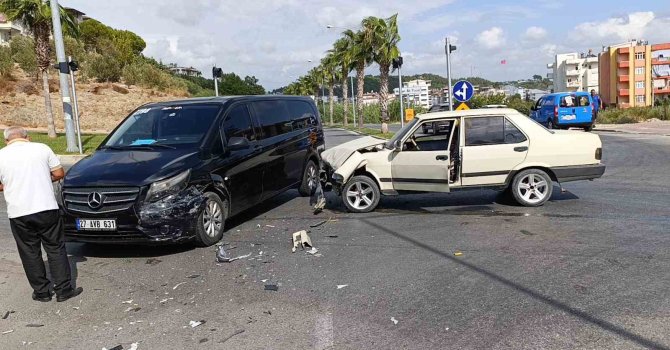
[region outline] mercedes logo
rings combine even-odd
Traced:
[[[103,196],[98,192],[93,192],[88,195],[88,206],[92,209],[97,209],[101,207],[103,203]]]

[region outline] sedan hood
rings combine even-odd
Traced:
[[[154,150],[115,150],[105,149],[100,150],[76,163],[67,173],[63,185],[67,187],[103,186],[144,186],[190,168],[198,163],[198,149]]]
[[[328,149],[321,154],[322,160],[332,168],[337,169],[354,153],[360,150],[369,149],[385,144],[387,140],[382,139],[370,136],[366,136]]]

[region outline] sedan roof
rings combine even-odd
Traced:
[[[488,108],[484,109],[478,109],[455,111],[447,111],[435,112],[417,115],[416,117],[421,120],[429,120],[445,118],[454,117],[480,116],[491,115],[502,115],[519,114],[519,112],[514,109],[508,108]]]

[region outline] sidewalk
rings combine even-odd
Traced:
[[[651,121],[632,124],[597,124],[593,131],[617,132],[635,134],[644,134],[657,135],[670,136],[670,121],[665,121],[655,120]]]

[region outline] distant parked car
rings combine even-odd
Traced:
[[[593,103],[591,96],[586,92],[563,92],[559,93],[549,94],[540,98],[532,108],[530,117],[550,129],[566,129],[572,127],[577,127],[584,128],[585,131],[592,131],[594,122]]]
[[[433,113],[419,115],[396,134],[388,141],[372,137],[361,138],[332,148],[322,153],[326,176],[335,191],[339,194],[350,212],[368,212],[375,209],[382,195],[397,195],[406,192],[448,192],[458,190],[489,188],[507,191],[521,205],[532,207],[542,205],[552,196],[553,183],[600,178],[606,169],[601,163],[602,155],[602,145],[599,135],[573,131],[550,130],[512,109],[480,109],[475,110]],[[424,124],[437,124],[445,126],[434,133],[424,134],[422,130]]]

